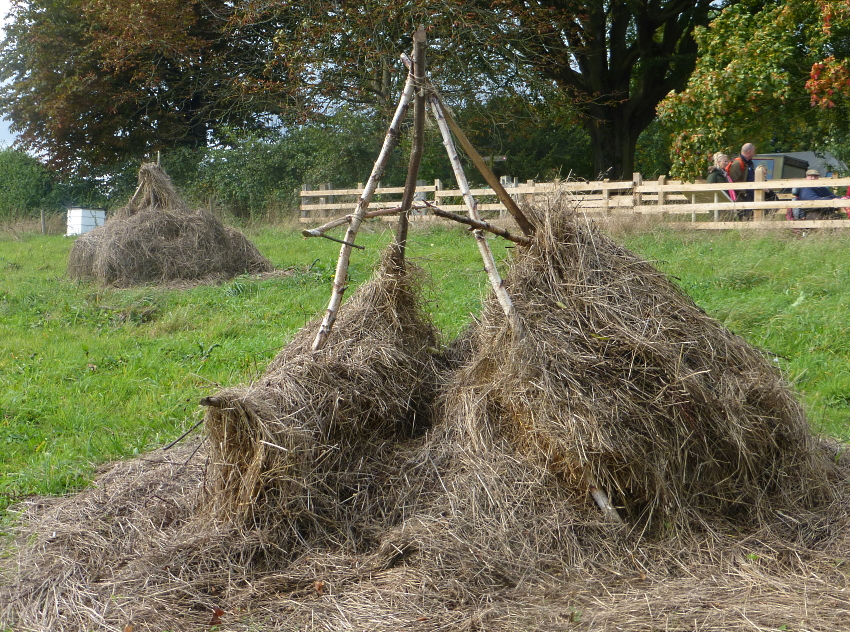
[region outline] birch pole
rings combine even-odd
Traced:
[[[426,63],[425,65],[426,38],[424,25],[420,25],[413,36],[413,67],[411,71],[414,77],[415,85],[413,139],[408,168],[395,239],[395,262],[399,268],[403,267],[407,240],[409,220],[409,212],[414,199],[423,150],[424,140],[425,108],[426,110],[424,88]]]
[[[534,227],[525,216],[511,196],[507,192],[498,179],[468,139],[463,131],[453,119],[450,113],[435,89],[432,94],[432,99],[441,107],[444,116],[452,132],[456,135],[464,150],[490,186],[494,191],[501,202],[512,216],[526,236],[534,234]]]
[[[481,222],[476,201],[472,195],[449,129],[440,104],[435,95],[430,95],[429,100],[429,105],[442,135],[444,144],[458,184],[472,219]],[[522,336],[522,326],[514,308],[512,300],[505,289],[493,256],[482,230],[476,228],[473,232],[490,282],[499,303],[502,308],[511,327],[517,336]]]
[[[392,150],[397,142],[401,123],[407,112],[414,90],[414,78],[409,73],[391,124],[388,130],[380,153],[355,210],[351,217],[338,260],[329,304],[312,346],[313,352],[323,348],[335,322],[346,286],[347,275],[352,246],[367,209],[382,176]]]

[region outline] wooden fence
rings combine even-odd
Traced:
[[[559,195],[574,201],[581,212],[611,216],[645,215],[658,216],[660,221],[672,223],[687,223],[694,229],[750,229],[763,227],[810,228],[850,228],[850,222],[842,212],[836,220],[805,220],[786,223],[786,210],[791,207],[806,209],[850,207],[850,200],[792,201],[790,192],[793,187],[820,186],[844,189],[850,186],[850,178],[822,178],[815,183],[804,179],[771,180],[735,184],[735,190],[753,190],[755,201],[746,203],[730,201],[723,191],[730,189],[730,184],[686,183],[661,177],[656,181],[644,182],[638,173],[631,181],[561,182],[506,182],[505,187],[519,205],[539,203]],[[301,223],[312,223],[353,212],[363,188],[333,190],[325,185],[320,190],[301,190]],[[416,197],[420,205],[432,205],[444,210],[459,213],[467,212],[460,190],[444,189],[438,179],[432,184],[417,186]],[[483,218],[506,218],[506,210],[490,187],[471,190]],[[378,187],[369,209],[391,208],[399,205],[403,187],[382,188]],[[418,208],[411,213],[412,222],[439,219],[426,208]],[[737,221],[738,211],[752,210],[752,221]],[[765,201],[765,192],[773,190],[779,197],[779,201]],[[759,167],[757,179],[765,175]]]

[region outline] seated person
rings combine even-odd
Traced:
[[[834,194],[826,187],[820,186],[811,186],[792,190],[792,194],[799,200],[820,200],[847,199],[847,196],[842,197]],[[809,219],[825,219],[829,218],[837,212],[837,209],[829,208],[818,209],[820,208],[810,209],[808,213],[806,209],[797,208],[793,210],[793,219],[806,219],[810,212],[813,216]],[[818,170],[814,169],[809,169],[806,173],[806,179],[815,181],[819,179],[820,175]]]

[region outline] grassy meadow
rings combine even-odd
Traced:
[[[303,238],[295,227],[255,227],[244,232],[277,267],[289,273],[268,278],[240,277],[222,285],[177,289],[152,286],[121,290],[68,280],[65,271],[72,238],[0,229],[0,512],[14,501],[31,494],[63,494],[90,482],[97,465],[169,444],[203,416],[197,400],[224,386],[247,383],[260,374],[289,337],[326,307],[339,246],[327,240]],[[850,233],[798,235],[620,230],[615,237],[674,277],[695,302],[733,331],[766,350],[798,390],[815,430],[850,441]],[[413,228],[408,251],[411,259],[427,270],[434,281],[425,291],[429,309],[449,342],[477,310],[488,285],[473,238],[461,228]],[[368,248],[352,255],[352,287],[366,280],[382,247],[391,240],[390,224],[369,222],[357,241]],[[492,239],[497,259],[511,256],[504,240]]]

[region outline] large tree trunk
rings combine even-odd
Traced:
[[[647,128],[654,118],[657,95],[648,98],[642,94],[622,102],[609,105],[590,105],[585,110],[585,126],[591,138],[595,175],[600,179],[631,180],[635,166],[634,160],[637,141],[643,130]]]

